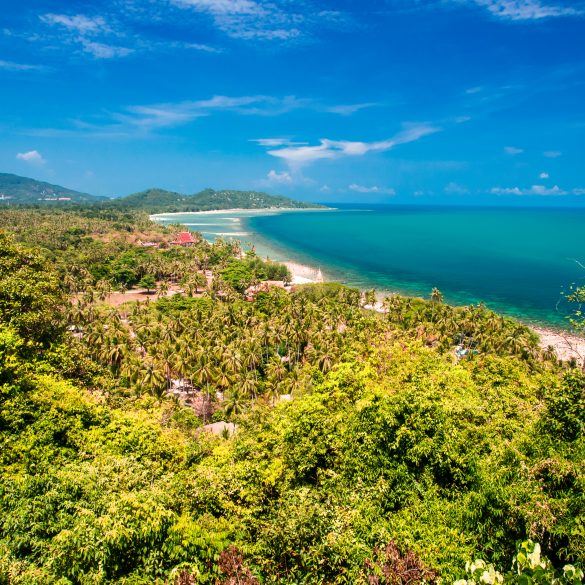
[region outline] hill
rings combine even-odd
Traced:
[[[271,195],[262,192],[252,191],[224,190],[217,191],[212,189],[207,189],[195,194],[187,195],[157,188],[153,188],[115,200],[114,205],[136,209],[143,209],[152,212],[178,212],[215,210],[241,208],[248,209],[279,208],[321,208],[321,205],[294,200],[286,197]]]
[[[30,178],[7,173],[0,173],[0,204],[33,204],[58,202],[63,203],[95,203],[105,201],[107,198],[92,195]]]

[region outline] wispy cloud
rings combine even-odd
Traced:
[[[552,18],[566,17],[583,15],[583,10],[577,7],[558,3],[554,4],[537,0],[463,0],[470,4],[474,4],[485,9],[493,16],[499,19],[514,21],[531,21]],[[459,2],[462,0],[454,0]]]
[[[509,155],[514,156],[521,154],[525,151],[524,150],[520,148],[512,146],[508,146],[504,148],[505,153]]]
[[[357,183],[353,183],[348,186],[349,190],[360,193],[365,194],[382,194],[392,196],[396,195],[396,191],[392,188],[385,187],[381,187],[376,185],[372,186],[365,186]]]
[[[290,13],[282,9],[277,3],[251,0],[171,0],[174,5],[210,15],[218,29],[232,37],[243,39],[276,40],[289,40],[300,36],[301,32],[298,27],[304,20],[304,16],[300,13]]]
[[[552,187],[548,187],[541,185],[534,185],[528,188],[512,187],[503,188],[499,187],[492,188],[490,192],[495,195],[536,196],[553,196],[576,195],[581,195],[585,193],[585,190],[580,188],[576,188],[569,190],[563,189],[556,185]]]
[[[40,16],[41,21],[49,25],[58,25],[83,35],[107,32],[111,32],[110,28],[106,23],[105,19],[100,16],[90,17],[79,14],[77,15],[70,15],[49,13]]]
[[[39,17],[43,23],[51,27],[57,27],[66,32],[65,42],[79,45],[83,53],[89,54],[98,59],[110,59],[129,56],[134,50],[130,48],[111,43],[107,38],[117,34],[103,16],[86,16],[81,14],[73,15],[49,13]]]
[[[208,99],[143,105],[133,105],[93,120],[73,120],[73,127],[62,129],[38,129],[27,133],[38,136],[72,136],[81,135],[97,137],[125,137],[188,124],[199,118],[222,112],[228,112],[250,116],[279,116],[295,110],[306,109],[316,111],[324,111],[324,105],[314,100],[289,96],[279,97],[262,95],[240,96],[231,96],[217,95]],[[285,147],[297,147],[308,143],[293,141],[287,138],[276,137],[250,140],[266,148]],[[106,52],[105,46],[98,49]]]
[[[288,138],[282,138],[277,137],[273,138],[266,138],[252,139],[249,141],[259,144],[260,146],[274,148],[272,147],[287,146],[291,146],[306,145],[306,142],[300,142],[294,141]]]
[[[0,70],[15,71],[23,71],[21,72],[27,71],[42,70],[43,68],[42,66],[19,63],[11,61],[0,60]]]
[[[16,156],[17,159],[32,165],[43,165],[47,162],[40,153],[36,150],[32,150],[22,153],[18,153]]]
[[[331,106],[324,108],[326,112],[334,113],[342,115],[350,115],[355,113],[361,110],[379,105],[379,104],[371,102],[366,102],[368,103],[363,103]]]
[[[208,16],[216,27],[225,34],[235,39],[283,42],[295,41],[310,36],[315,32],[324,28],[346,28],[351,25],[352,20],[347,13],[336,10],[316,10],[308,8],[307,2],[284,0],[170,0],[175,7]]]
[[[98,59],[110,59],[118,57],[124,57],[135,51],[127,47],[123,47],[101,43],[84,39],[80,39],[81,44],[84,52],[92,55]]]
[[[444,187],[444,192],[449,195],[465,195],[470,193],[468,188],[455,182],[451,182]]]
[[[217,47],[206,44],[200,43],[184,43],[183,46],[185,48],[208,53],[219,54],[225,51],[221,48]]]
[[[334,159],[347,156],[362,156],[371,152],[380,152],[387,151],[399,145],[415,141],[425,136],[438,132],[440,128],[427,124],[411,124],[406,126],[404,130],[400,132],[393,137],[386,140],[370,142],[339,140],[321,139],[317,145],[289,146],[268,151],[269,155],[283,159],[292,166],[301,166],[318,160],[329,159]]]
[[[553,159],[558,158],[562,156],[562,152],[560,151],[555,150],[551,150],[549,151],[545,151],[543,154],[544,157]]]
[[[543,180],[547,179],[551,178],[550,177],[549,173],[545,172],[541,172],[539,175],[539,178]]]

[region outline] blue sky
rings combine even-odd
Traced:
[[[585,202],[585,0],[116,0],[84,1],[0,0],[0,155],[0,171],[30,176],[97,194],[121,195],[154,186],[192,193],[205,187],[255,189],[319,201],[347,201],[524,204]]]

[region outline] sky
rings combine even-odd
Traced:
[[[120,196],[155,186],[190,194],[205,188],[255,189],[313,201],[342,202],[485,204],[585,204],[585,0],[26,0],[0,0],[0,155],[0,170],[44,180],[98,195]]]

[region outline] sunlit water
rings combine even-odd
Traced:
[[[328,277],[363,288],[375,288],[380,291],[398,291],[406,294],[428,296],[432,287],[439,287],[447,301],[456,304],[483,303],[496,310],[529,321],[558,326],[565,322],[562,295],[572,283],[585,284],[585,209],[458,208],[411,206],[369,206],[362,208],[344,208],[330,211],[258,212],[232,212],[206,215],[180,214],[165,216],[164,223],[171,221],[183,223],[191,230],[200,232],[208,239],[236,237],[245,244],[253,242],[259,254],[279,260],[293,260],[321,268]]]

